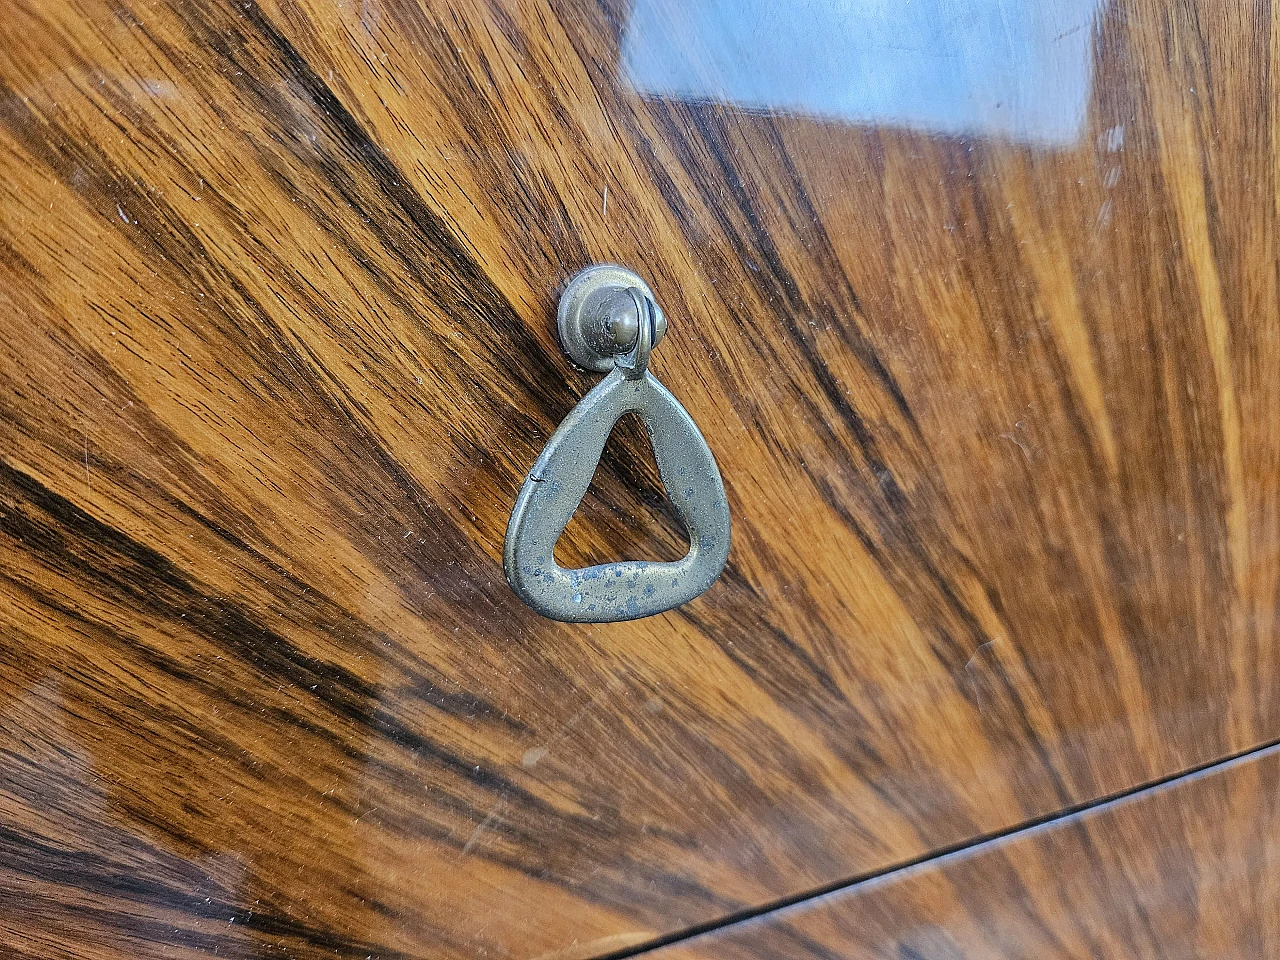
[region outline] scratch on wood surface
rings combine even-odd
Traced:
[[[475,847],[483,833],[492,825],[499,823],[502,817],[502,811],[506,802],[504,793],[487,816],[478,824],[461,851],[461,856],[466,857]]]

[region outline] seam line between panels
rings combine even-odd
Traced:
[[[1280,753],[1280,737],[1253,747],[1111,794],[1077,804],[991,832],[932,850],[913,858],[745,909],[622,949],[595,956],[592,960],[627,960],[658,949],[754,920],[775,912],[804,905],[814,900],[945,860],[969,855],[1010,838],[1048,828],[1063,820],[1088,812],[1115,806],[1142,795],[1158,793],[1198,778],[1215,774],[1233,766],[1255,761],[1274,753]]]

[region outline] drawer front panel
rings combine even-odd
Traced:
[[[984,40],[1018,68],[976,100],[953,115],[825,100],[788,86],[771,99],[731,72],[705,82],[663,73],[662,41],[711,72],[727,39],[671,6],[539,2],[11,0],[0,22],[0,784],[4,882],[49,894],[2,919],[6,937],[35,956],[184,956],[597,956],[900,863],[1249,748],[1275,736],[1279,359],[1269,14],[1227,1],[1177,5],[1118,0],[1049,35],[1037,23]],[[735,526],[725,574],[701,598],[662,616],[612,625],[559,625],[524,608],[502,579],[502,539],[518,489],[550,433],[599,377],[571,368],[555,340],[555,303],[570,275],[604,260],[639,270],[671,323],[651,366],[698,424],[719,464]],[[624,422],[560,548],[565,566],[682,549],[643,432]],[[895,65],[897,20],[838,39],[882,54],[880,74],[943,83],[920,58]],[[1074,100],[1041,80],[1046,72],[1083,83]],[[776,15],[754,42],[788,35]],[[941,52],[979,48],[937,35]]]

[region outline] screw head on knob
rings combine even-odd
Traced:
[[[653,300],[652,292],[646,283],[631,270],[612,264],[597,264],[584,269],[572,279],[561,296],[557,318],[557,326],[562,346],[574,362],[587,369],[605,373],[613,369],[617,358],[635,349],[641,320],[637,302],[630,292],[633,288],[651,303],[654,323],[653,343],[655,347],[665,334],[667,325],[666,318]]]

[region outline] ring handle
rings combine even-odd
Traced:
[[[730,546],[730,515],[722,480],[712,452],[688,412],[648,369],[650,353],[666,331],[666,319],[639,277],[613,265],[596,265],[573,279],[562,298],[558,324],[567,353],[585,366],[597,370],[606,358],[612,371],[578,403],[553,434],[525,480],[512,511],[504,544],[504,573],[514,592],[538,614],[564,622],[607,623],[659,614],[690,601],[708,589],[724,569]],[[691,546],[685,557],[675,563],[626,560],[578,569],[563,569],[554,560],[555,546],[589,487],[606,442],[617,420],[630,411],[637,414],[647,430],[665,490],[688,534]],[[571,333],[565,336],[567,311]]]

